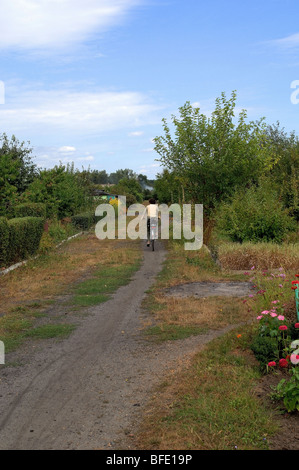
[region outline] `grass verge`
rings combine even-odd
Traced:
[[[143,306],[152,313],[155,325],[165,331],[166,325],[183,329],[193,335],[195,330],[201,330],[206,332],[210,329],[216,330],[232,324],[252,319],[252,313],[241,298],[227,297],[208,297],[204,298],[188,297],[184,298],[165,296],[164,289],[183,283],[207,281],[214,282],[237,280],[248,281],[243,275],[223,273],[214,262],[209,251],[204,247],[198,252],[194,253],[186,252],[181,243],[169,242],[169,254],[154,286],[149,290]]]
[[[232,332],[213,341],[194,357],[190,366],[185,370],[168,377],[156,392],[149,408],[138,437],[137,448],[152,450],[162,449],[167,450],[257,450],[268,449],[268,441],[278,431],[275,417],[254,394],[254,387],[260,376],[259,369],[252,355],[248,355],[248,349],[251,339],[251,331],[238,329],[238,334]]]
[[[259,300],[252,295],[245,299],[232,297],[176,298],[165,296],[164,289],[179,284],[200,281],[248,281],[248,277],[243,274],[223,271],[214,263],[208,250],[204,247],[198,252],[186,253],[180,243],[169,242],[169,254],[159,278],[145,300],[145,307],[152,313],[154,325],[146,325],[145,336],[160,341],[167,341],[222,328],[229,325],[236,325],[232,331],[206,345],[201,351],[197,352],[184,369],[170,374],[156,390],[145,415],[136,443],[137,449],[160,450],[253,450],[268,449],[270,440],[278,432],[277,415],[254,392],[262,376],[259,365],[250,348],[255,329],[256,312],[252,304]]]

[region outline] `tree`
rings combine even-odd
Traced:
[[[160,155],[160,160],[165,168],[177,176],[191,200],[203,204],[206,213],[210,213],[219,202],[233,194],[236,189],[257,181],[259,176],[273,167],[275,157],[267,151],[267,143],[266,126],[263,119],[256,122],[246,122],[247,116],[245,109],[241,112],[235,122],[236,93],[233,91],[231,98],[227,100],[224,92],[216,101],[215,110],[210,118],[200,113],[200,109],[192,107],[189,101],[179,109],[180,117],[171,116],[174,130],[174,138],[165,118],[163,122],[164,135],[154,138],[156,152]]]
[[[271,171],[271,174],[279,189],[279,195],[283,202],[285,207],[289,209],[291,215],[292,215],[299,221],[299,140],[293,131],[289,136],[284,130],[280,128],[280,124],[278,121],[276,125],[268,126],[267,133],[269,144],[276,159],[276,164]]]
[[[158,174],[154,186],[155,193],[160,203],[180,203],[180,187],[179,180],[175,173],[166,169],[160,174]]]
[[[74,215],[79,210],[90,203],[89,186],[84,184],[84,179],[80,176],[79,172],[75,171],[73,165],[64,166],[61,164],[52,169],[40,171],[38,176],[31,184],[23,195],[23,201],[39,202],[46,204],[47,218],[56,217],[61,218]]]
[[[109,183],[114,184],[118,184],[121,179],[136,179],[137,177],[136,173],[132,172],[134,171],[130,169],[120,169],[115,172],[109,174]]]
[[[256,242],[261,241],[281,243],[286,236],[288,232],[296,231],[296,222],[287,212],[279,198],[277,187],[270,178],[261,177],[258,185],[253,185],[249,188],[242,188],[236,191],[229,202],[224,202],[218,206],[216,217],[216,226],[218,231],[230,237],[233,242],[244,242],[249,241]]]
[[[33,163],[31,155],[32,149],[27,147],[24,142],[20,143],[13,135],[10,141],[5,133],[0,136],[0,215],[12,216],[13,207],[20,196],[34,179],[37,173],[36,165]]]
[[[124,195],[128,194],[132,195],[136,198],[137,202],[142,202],[143,200],[143,191],[141,186],[137,180],[138,179],[130,178],[124,178],[119,181],[119,182],[117,186],[117,189],[120,195],[122,192]]]
[[[89,171],[89,175],[90,181],[94,184],[98,184],[102,185],[103,184],[107,184],[109,180],[109,177],[106,171],[107,170],[94,170],[90,172]]]
[[[0,157],[7,156],[11,161],[13,166],[18,168],[18,172],[14,181],[14,184],[17,189],[18,193],[22,193],[29,185],[33,180],[37,174],[37,168],[33,161],[31,154],[33,149],[27,146],[26,146],[25,142],[21,142],[13,135],[10,140],[8,138],[6,134],[2,134],[0,137]],[[28,146],[30,143],[28,141]]]

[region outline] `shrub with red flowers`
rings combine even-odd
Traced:
[[[271,273],[267,278],[268,286],[265,288],[264,282],[260,283],[259,279],[255,278],[255,285],[258,286],[255,300],[255,308],[257,312],[257,334],[252,343],[252,350],[259,361],[262,369],[269,373],[274,370],[284,372],[291,380],[282,379],[276,388],[276,393],[275,397],[283,401],[286,408],[289,412],[299,410],[299,321],[294,322],[296,304],[291,299],[290,295],[295,295],[291,292],[299,290],[299,280],[291,281],[291,291],[289,281],[287,281],[286,276],[281,268],[278,274]],[[285,305],[293,305],[291,315],[288,308],[285,313]],[[265,280],[265,272],[261,278]],[[299,275],[295,275],[298,279]],[[297,311],[297,318],[299,319]]]

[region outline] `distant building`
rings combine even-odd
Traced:
[[[118,197],[118,195],[112,194],[107,192],[103,190],[98,189],[94,189],[92,192],[92,194],[93,196],[101,199],[105,199],[108,201],[119,198]]]

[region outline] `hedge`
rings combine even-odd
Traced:
[[[0,225],[0,239],[5,241],[0,243],[0,252],[1,266],[5,266],[24,259],[35,254],[38,250],[44,227],[44,219],[41,217],[23,217],[7,220],[1,220]],[[8,229],[8,244],[7,241],[7,227]]]
[[[9,229],[8,220],[4,217],[0,217],[0,266],[5,266],[8,257],[9,241]]]
[[[46,217],[46,205],[42,203],[22,203],[24,204],[17,205],[14,210],[14,213],[16,218],[25,217],[41,217],[45,219]]]
[[[102,217],[95,216],[95,215],[92,211],[92,213],[87,212],[89,213],[84,213],[72,216],[71,219],[74,226],[83,230],[87,230],[98,222]]]

